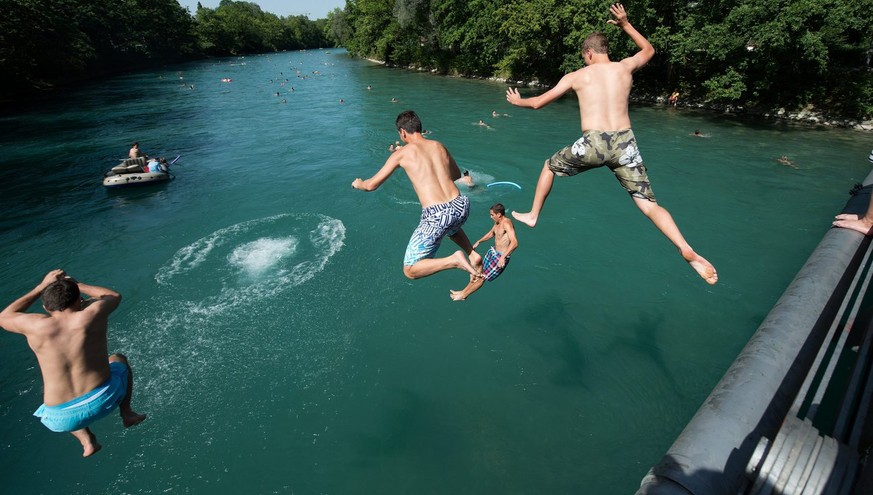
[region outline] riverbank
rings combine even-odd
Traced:
[[[734,116],[745,116],[780,121],[788,121],[818,126],[846,128],[860,131],[873,132],[873,119],[859,120],[833,116],[819,110],[811,104],[799,109],[774,108],[766,109],[736,105],[717,104],[698,100],[678,101],[676,107],[724,114]],[[632,95],[631,100],[638,103],[646,103],[660,105],[668,105],[667,96],[637,95]]]
[[[722,114],[730,116],[744,116],[768,120],[799,123],[808,125],[850,129],[867,132],[873,132],[873,118],[867,119],[855,119],[829,115],[810,104],[798,109],[774,108],[763,108],[741,105],[719,104],[696,99],[688,100],[679,100],[675,106],[679,108],[690,109]],[[486,80],[533,88],[549,88],[550,86],[537,81],[525,81],[496,77],[475,76],[457,73],[443,73],[437,68],[408,65],[393,64],[378,60],[368,58],[365,60],[391,68],[403,69],[418,72],[428,72],[435,75],[468,79]],[[631,102],[655,105],[668,105],[667,95],[654,95],[635,92],[631,96]]]

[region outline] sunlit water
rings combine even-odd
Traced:
[[[84,461],[72,436],[51,433],[30,415],[41,402],[41,376],[23,338],[0,334],[0,477],[3,493],[211,493],[373,494],[378,493],[631,493],[698,407],[822,237],[853,184],[867,176],[870,134],[742,121],[722,116],[634,106],[631,117],[659,202],[670,210],[689,242],[718,267],[721,282],[712,288],[701,281],[635,207],[607,169],[558,180],[536,230],[517,225],[520,244],[506,272],[462,304],[450,301],[449,290],[463,288],[468,277],[457,270],[410,282],[400,272],[404,249],[421,211],[402,171],[373,194],[351,190],[351,180],[372,175],[388,156],[396,113],[411,108],[481,186],[469,191],[473,211],[464,229],[474,241],[490,229],[488,206],[501,201],[510,209],[528,210],[543,159],[579,135],[578,111],[571,97],[536,112],[508,106],[500,83],[455,79],[386,68],[333,51],[313,51],[202,62],[128,75],[55,96],[27,112],[0,117],[0,253],[2,305],[25,293],[57,266],[84,281],[117,289],[125,299],[110,321],[110,348],[128,355],[136,373],[135,408],[150,419],[127,431],[112,416],[93,425],[105,450]],[[99,181],[137,139],[146,153],[179,158],[170,184],[128,191],[106,191]],[[516,181],[523,189],[482,185],[493,181]],[[784,153],[796,162],[797,170],[775,162]],[[711,138],[689,136],[696,128]],[[447,240],[440,255],[452,253]]]

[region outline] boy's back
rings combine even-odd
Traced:
[[[622,62],[606,62],[593,64],[567,75],[571,80],[571,85],[577,96],[580,108],[581,126],[583,131],[591,130],[614,131],[631,128],[628,112],[628,99],[632,83],[632,69]]]

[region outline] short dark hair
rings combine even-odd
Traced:
[[[422,133],[422,125],[420,119],[415,112],[410,109],[399,114],[396,120],[396,126],[398,131],[402,129],[409,133]]]
[[[505,207],[501,203],[497,203],[490,207],[490,210],[501,215],[505,215]]]
[[[594,53],[603,54],[608,54],[608,41],[606,36],[602,33],[591,33],[583,42],[582,47],[583,52],[588,49],[591,49]]]
[[[61,279],[51,284],[44,289],[41,295],[45,309],[49,311],[62,311],[70,307],[81,298],[80,293],[77,283],[70,279]]]

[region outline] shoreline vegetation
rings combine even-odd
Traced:
[[[584,66],[579,50],[583,39],[594,30],[606,33],[614,59],[633,52],[636,47],[603,19],[611,0],[440,0],[350,0],[314,22],[305,16],[278,17],[252,2],[223,0],[215,10],[198,5],[193,13],[172,0],[11,0],[0,21],[3,42],[0,46],[0,107],[25,107],[63,90],[116,74],[215,57],[250,55],[291,50],[342,47],[353,57],[371,60],[382,65],[449,76],[494,80],[526,87],[550,87],[565,73]],[[658,55],[636,75],[631,101],[663,105],[666,95],[679,93],[678,107],[714,112],[873,131],[873,18],[855,0],[774,0],[777,5],[750,0],[715,3],[640,0],[628,12],[634,24],[652,43]]]
[[[680,99],[674,107],[687,110],[693,110],[735,117],[749,117],[758,119],[789,122],[814,126],[845,128],[860,131],[873,132],[873,118],[859,119],[830,115],[820,111],[810,104],[798,109],[748,107],[741,104],[718,104],[698,99],[686,101]],[[436,68],[411,65],[403,66],[372,58],[364,57],[367,61],[391,68],[419,72],[428,72],[437,76],[493,81],[522,87],[546,90],[552,86],[536,81],[513,80],[508,78],[479,76],[462,74],[442,73]],[[668,106],[668,95],[657,95],[638,92],[633,92],[630,98],[631,103],[659,106]]]
[[[873,115],[873,19],[862,4],[853,0],[795,0],[710,2],[659,0],[643,0],[627,6],[630,21],[655,47],[656,57],[634,76],[634,99],[658,103],[660,96],[679,93],[679,106],[865,129]],[[552,85],[564,74],[584,66],[579,50],[586,35],[600,31],[607,36],[610,52],[616,60],[635,52],[636,46],[606,21],[610,0],[446,0],[438,3],[421,0],[354,0],[328,14],[328,23],[332,38],[356,57],[382,61],[389,67],[402,67],[448,75]]]
[[[230,0],[223,0],[217,8],[205,8],[199,2],[195,13],[190,12],[175,0],[132,0],[121,2],[114,0],[10,0],[5,2],[0,21],[0,71],[5,75],[0,80],[0,105],[23,107],[31,100],[39,101],[59,90],[67,89],[109,76],[172,64],[215,57],[233,56],[301,49],[330,48],[335,46],[326,35],[327,19],[311,20],[304,15],[281,17],[263,11],[256,3]]]

